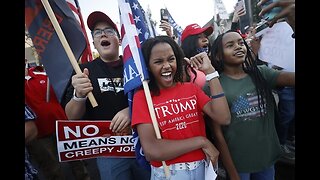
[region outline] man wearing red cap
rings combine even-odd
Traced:
[[[87,23],[93,38],[93,44],[100,56],[94,60],[80,66],[84,73],[72,75],[71,84],[67,90],[64,102],[66,112],[68,119],[75,120],[79,119],[86,120],[106,120],[111,121],[110,128],[113,132],[125,135],[131,134],[129,112],[127,96],[125,95],[123,86],[124,82],[123,77],[123,62],[121,56],[119,56],[120,35],[116,24],[105,14],[96,10],[88,16]],[[150,172],[139,166],[134,158],[119,158],[97,157],[97,164],[100,174],[101,180],[113,180],[150,179]],[[93,108],[87,98],[88,92],[92,92],[97,102],[98,106]]]

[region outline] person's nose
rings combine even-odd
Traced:
[[[164,61],[163,68],[166,69],[167,69],[171,67],[170,63],[167,61],[165,63]]]

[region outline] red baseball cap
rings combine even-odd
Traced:
[[[206,27],[202,28],[197,24],[191,24],[187,26],[182,33],[181,38],[181,42],[185,40],[184,39],[188,37],[188,36],[204,33],[208,36],[212,34],[213,32],[213,27],[211,26]]]
[[[90,30],[93,31],[95,26],[98,22],[104,22],[108,23],[111,27],[117,31],[117,32],[119,36],[119,32],[118,29],[116,25],[105,13],[99,11],[95,11],[93,12],[89,15],[87,20],[87,24]]]

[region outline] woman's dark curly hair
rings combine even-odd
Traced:
[[[174,82],[183,82],[183,75],[184,75],[183,71],[183,67],[187,65],[184,59],[184,54],[182,50],[179,46],[171,37],[165,36],[156,36],[156,37],[148,39],[142,44],[142,52],[147,68],[148,66],[149,78],[150,78],[149,85],[150,90],[153,94],[154,95],[159,95],[160,90],[156,82],[154,75],[150,72],[149,67],[151,52],[154,46],[160,43],[166,43],[170,45],[173,51],[176,58],[177,68],[176,73],[173,78]]]

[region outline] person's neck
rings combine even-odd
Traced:
[[[235,67],[231,67],[225,66],[224,69],[223,73],[228,76],[234,79],[240,79],[246,76],[248,74],[246,73],[245,73],[242,67],[242,66]]]
[[[119,56],[113,57],[112,58],[108,57],[104,57],[100,56],[100,59],[105,62],[113,62],[119,60]]]

